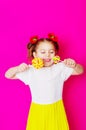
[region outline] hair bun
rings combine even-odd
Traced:
[[[57,42],[58,40],[57,36],[53,33],[49,33],[48,36],[49,39],[53,41]]]
[[[38,38],[38,36],[34,36],[30,38],[30,43],[34,44],[35,43],[37,42]]]

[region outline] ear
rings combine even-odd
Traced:
[[[33,53],[34,58],[38,57],[36,56],[36,52],[33,52]]]

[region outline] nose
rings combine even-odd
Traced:
[[[49,57],[50,55],[50,53],[48,51],[46,54],[46,57]]]

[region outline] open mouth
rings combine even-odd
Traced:
[[[50,62],[52,60],[50,59],[44,59],[44,62]]]

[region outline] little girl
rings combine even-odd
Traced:
[[[83,67],[79,64],[77,64],[74,60],[69,58],[56,64],[54,64],[53,59],[54,56],[58,54],[59,47],[58,44],[57,37],[54,35],[49,33],[48,38],[40,38],[40,39],[36,36],[31,38],[30,41],[31,42],[27,45],[29,52],[29,57],[33,59],[34,58],[41,58],[43,61],[44,65],[42,68],[38,69],[34,68],[34,66],[32,65],[28,65],[25,63],[23,63],[15,67],[13,67],[7,70],[6,74],[5,72],[5,77],[11,79],[19,79],[25,83],[25,84],[30,86],[30,88],[32,96],[32,100],[30,108],[29,115],[27,122],[26,130],[69,130],[69,127],[65,111],[63,103],[62,96],[63,85],[66,80],[72,75],[78,75],[82,73],[83,73]]]

